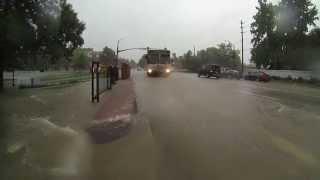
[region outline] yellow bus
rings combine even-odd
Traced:
[[[173,68],[172,63],[170,57],[170,51],[166,49],[160,50],[148,50],[146,57],[145,55],[146,60],[146,64],[145,67],[146,73],[149,77],[152,76],[156,77],[163,76],[169,76],[172,72]]]

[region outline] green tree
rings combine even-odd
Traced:
[[[308,46],[307,41],[307,34],[311,26],[315,26],[315,22],[318,18],[317,16],[318,12],[316,8],[312,3],[311,0],[298,0],[300,1],[292,0],[282,0],[279,4],[278,19],[278,31],[280,34],[284,34],[282,45],[284,50],[283,63],[285,63],[285,67],[293,69],[303,69],[307,67],[310,62],[309,59],[305,59],[304,50],[307,50]]]
[[[222,43],[218,44],[217,55],[217,64],[219,64],[223,66],[227,66],[235,68],[240,65],[240,52],[239,50],[235,50],[232,43],[228,42],[226,43]]]
[[[84,41],[81,35],[85,29],[85,24],[78,19],[77,14],[72,8],[71,4],[68,4],[66,0],[61,0],[60,3],[51,3],[47,4],[47,9],[46,13],[50,12],[51,16],[41,14],[37,17],[37,21],[43,25],[38,26],[39,46],[39,53],[50,58],[50,63],[57,63],[61,58],[66,59],[65,63],[67,63],[72,59],[70,59],[74,50],[82,46]]]
[[[196,68],[195,65],[195,60],[192,56],[192,51],[190,50],[188,50],[186,54],[184,54],[183,58],[184,58],[182,62],[183,67],[190,70],[194,70]]]
[[[62,48],[64,53],[63,54],[67,59],[72,56],[73,51],[79,47],[83,46],[84,41],[81,35],[85,29],[85,24],[78,19],[77,14],[73,9],[71,5],[72,4],[67,3],[66,0],[62,0],[61,3],[61,7],[60,26],[57,37],[61,44],[63,48]]]
[[[73,68],[76,70],[80,70],[87,69],[89,66],[89,58],[86,52],[83,50],[79,48],[80,49],[77,49],[73,52],[72,61]]]
[[[113,50],[107,46],[105,48],[104,46],[102,53],[100,57],[100,62],[102,62],[102,63],[110,65],[114,63],[115,58],[115,54],[114,50]]]
[[[320,59],[319,61],[320,53],[320,28],[316,28],[312,30],[307,34],[306,46],[304,48],[300,48],[295,51],[293,52],[295,53],[289,53],[294,55],[291,56],[295,56],[295,59],[302,59],[307,62],[302,63],[303,68],[306,69],[315,70],[319,70],[320,68]],[[299,64],[300,60],[296,63]]]
[[[182,62],[182,67],[190,70],[191,71],[197,71],[202,65],[207,64],[217,64],[223,66],[235,68],[239,68],[240,64],[241,64],[239,55],[240,51],[235,49],[233,44],[229,42],[225,43],[221,43],[216,46],[218,47],[210,47],[205,50],[202,50],[198,51],[197,56],[193,56],[191,50],[188,51],[183,57],[178,60]]]
[[[266,67],[271,64],[278,64],[279,53],[273,49],[279,49],[279,40],[277,37],[276,26],[277,28],[276,13],[279,7],[274,5],[266,0],[258,0],[258,7],[256,7],[257,13],[253,17],[254,21],[251,25],[251,32],[253,36],[251,41],[253,44],[253,48],[251,51],[252,56],[250,60],[256,63],[257,68],[262,66]]]
[[[255,63],[259,67],[263,66],[266,67],[270,67],[273,69],[280,69],[284,68],[297,69],[302,69],[307,67],[310,62],[305,56],[305,52],[309,46],[308,36],[309,28],[315,25],[315,21],[318,19],[317,14],[318,13],[316,7],[312,4],[310,0],[281,0],[276,6],[266,0],[258,0],[257,13],[253,16],[254,21],[251,25],[251,32],[253,36],[252,40],[253,48],[251,52],[252,56],[251,61]]]
[[[46,64],[46,62],[37,62],[37,58],[40,54],[42,57],[48,57],[53,64],[63,58],[70,59],[73,51],[75,49],[83,44],[83,40],[81,35],[85,28],[85,25],[81,22],[79,20],[71,5],[64,0],[59,1],[57,0],[8,0],[0,3],[0,30],[1,34],[0,39],[0,56],[1,60],[0,69],[0,89],[3,89],[3,71],[11,68],[24,67],[20,64],[29,64],[33,66],[37,64]]]
[[[310,1],[312,0],[281,0],[279,4],[279,8],[277,16],[278,20],[278,28],[279,32],[283,33],[287,33],[289,37],[291,35],[296,38],[302,38],[299,36],[303,36],[307,33],[310,26],[316,26],[315,21],[319,19],[318,18],[317,16],[318,12],[315,5]]]
[[[256,6],[257,12],[253,17],[254,21],[251,25],[251,32],[253,36],[252,42],[254,47],[256,47],[263,41],[265,37],[269,39],[273,34],[276,26],[275,11],[277,7],[278,6],[275,6],[265,0],[258,0],[258,6],[257,8]]]
[[[316,28],[312,30],[311,29],[310,34],[309,32],[307,39],[308,37],[308,44],[315,47],[320,47],[320,28]]]
[[[11,68],[15,68],[17,64],[17,57],[21,56],[22,54],[29,53],[33,50],[32,46],[33,46],[35,42],[35,38],[36,30],[31,26],[32,22],[32,18],[34,17],[33,13],[37,12],[36,3],[32,1],[19,1],[9,0],[0,4],[0,30],[1,34],[0,39],[0,74],[0,89],[4,88],[3,87],[3,71]]]

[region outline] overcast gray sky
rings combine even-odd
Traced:
[[[244,37],[245,43],[245,60],[249,63],[251,43],[250,27],[251,20],[256,11],[257,0],[92,0],[88,1],[80,0],[69,0],[73,5],[74,9],[78,12],[79,18],[86,23],[86,29],[84,33],[85,47],[91,47],[97,50],[101,50],[104,46],[108,46],[115,50],[117,40],[122,38],[119,49],[136,47],[167,48],[174,52],[179,56],[191,49],[195,46],[197,50],[206,48],[225,41],[230,41],[235,44],[236,48],[240,49],[241,45],[240,26],[240,20],[243,19],[245,23],[244,28],[245,33]],[[120,54],[123,57],[137,60],[143,55],[144,51],[131,51]],[[314,0],[318,7],[320,7],[320,0]]]

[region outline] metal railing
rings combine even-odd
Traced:
[[[99,102],[100,100],[100,95],[106,91],[112,89],[112,85],[114,81],[112,71],[112,67],[103,65],[98,62],[93,61],[92,63],[91,72],[91,96],[92,102]]]

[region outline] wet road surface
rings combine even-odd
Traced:
[[[319,130],[320,126],[320,90],[304,87],[294,84],[287,84],[274,82],[268,84],[244,81],[199,78],[194,74],[175,73],[170,78],[146,78],[143,73],[136,73],[135,78],[139,112],[135,128],[132,133],[130,138],[140,142],[141,151],[131,155],[135,157],[124,161],[128,164],[118,171],[110,165],[110,173],[116,173],[119,179],[189,179],[241,179],[245,180],[252,179],[291,179],[320,179],[320,146],[317,140],[320,136]],[[128,153],[116,153],[118,158]],[[131,146],[129,142],[127,146],[129,152]],[[139,170],[135,171],[134,168],[145,167]],[[140,128],[139,132],[134,130]],[[138,147],[137,143],[133,147]],[[119,175],[122,170],[123,175]],[[135,159],[135,162],[129,161]]]
[[[10,159],[12,152],[22,146],[26,147],[18,163],[22,164],[23,169],[13,165],[7,179],[82,179],[157,180],[204,180],[208,179],[227,180],[231,179],[246,180],[287,180],[320,179],[320,146],[318,142],[320,125],[320,89],[299,84],[278,82],[264,83],[234,80],[198,78],[195,74],[175,73],[167,78],[148,78],[141,72],[135,72],[134,77],[138,108],[138,114],[132,118],[133,125],[128,135],[108,144],[93,144],[81,129],[91,122],[98,105],[90,103],[88,90],[91,85],[87,83],[63,89],[48,89],[17,97],[15,105],[7,105],[5,110],[9,113],[11,108],[21,109],[16,115],[7,116],[20,123],[25,122],[22,129],[29,129],[19,134],[18,143],[8,147],[8,154]],[[20,126],[13,126],[14,131],[18,131]]]

